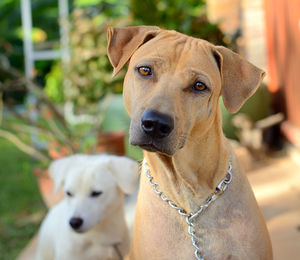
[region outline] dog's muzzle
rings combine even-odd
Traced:
[[[143,149],[152,152],[160,152],[171,156],[174,152],[173,145],[172,139],[173,141],[174,120],[171,116],[154,110],[146,110],[142,115],[139,121],[132,125],[131,124],[130,144],[139,146]]]
[[[161,139],[166,137],[170,134],[174,127],[174,120],[168,115],[163,114],[153,110],[149,110],[145,111],[141,119],[141,127],[143,130],[145,134],[150,136],[154,139]]]

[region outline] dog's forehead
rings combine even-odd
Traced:
[[[182,34],[175,31],[162,30],[158,35],[143,45],[136,51],[132,57],[132,61],[136,62],[147,59],[147,58],[161,60],[162,62],[172,66],[177,66],[178,69],[182,69],[189,67],[199,68],[203,70],[213,70],[213,73],[216,73],[217,65],[212,52],[213,45],[207,41]],[[178,68],[178,65],[182,67]]]
[[[115,181],[108,168],[105,165],[97,164],[87,161],[84,163],[75,164],[69,169],[70,173],[67,176],[65,183],[66,187],[74,188],[81,187],[89,189],[90,187],[94,187],[99,186],[108,187],[113,186]]]

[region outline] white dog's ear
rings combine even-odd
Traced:
[[[125,194],[133,194],[136,189],[137,182],[139,174],[139,163],[127,157],[110,155],[108,157],[108,168],[112,171],[112,175],[113,175],[118,185],[122,190]]]
[[[227,110],[231,113],[236,113],[241,107],[249,97],[253,95],[261,83],[266,73],[249,62],[239,55],[228,49],[222,46],[216,46],[213,54],[217,61],[220,71],[222,78],[222,96],[224,104]]]
[[[49,168],[49,174],[52,179],[54,183],[54,191],[55,193],[58,192],[58,191],[62,185],[66,177],[68,170],[73,159],[73,156],[69,156],[71,157],[67,157],[53,161],[50,165]]]

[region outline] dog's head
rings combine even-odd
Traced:
[[[210,128],[218,110],[219,98],[222,94],[225,106],[229,112],[237,112],[242,105],[256,90],[264,76],[264,72],[259,69],[228,49],[220,46],[215,46],[206,41],[184,35],[174,31],[162,30],[158,27],[148,26],[139,26],[124,28],[108,28],[108,56],[114,68],[114,76],[118,73],[126,63],[130,60],[127,73],[124,82],[124,97],[126,109],[131,117],[130,138],[130,143],[141,147],[147,150],[166,154],[170,156],[185,145],[187,137],[199,138],[199,135],[206,133]]]
[[[93,227],[112,214],[117,207],[120,207],[123,199],[123,193],[130,194],[135,192],[138,175],[138,163],[128,158],[110,155],[85,155],[79,154],[54,161],[50,166],[49,172],[54,182],[54,186],[56,191],[62,186],[66,195],[67,218],[61,221],[68,221],[73,230],[77,232],[85,232]]]

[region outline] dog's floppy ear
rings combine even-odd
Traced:
[[[224,104],[226,108],[230,113],[234,113],[238,111],[247,99],[253,95],[260,84],[266,73],[243,58],[239,55],[228,49],[222,46],[216,46],[213,52],[214,55],[217,60],[220,69],[222,80],[222,90],[221,92],[223,99]]]
[[[52,179],[54,183],[54,191],[55,193],[58,192],[58,191],[62,185],[66,177],[68,170],[73,159],[73,156],[69,156],[71,157],[67,157],[53,161],[50,165],[49,168],[49,174]]]
[[[137,182],[139,174],[139,164],[135,161],[129,158],[121,156],[108,155],[108,167],[111,171],[118,185],[122,190],[125,194],[133,194],[136,189]]]
[[[110,61],[114,69],[113,76],[117,74],[128,61],[136,50],[143,44],[151,39],[156,36],[160,29],[159,27],[153,26],[134,26],[130,27],[122,28],[117,28],[109,27],[107,30],[107,38],[108,42],[107,53]]]

